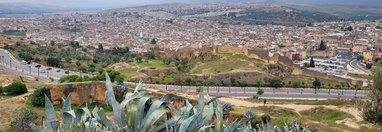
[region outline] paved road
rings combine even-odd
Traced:
[[[293,99],[316,100],[339,99],[355,99],[353,98],[367,99],[367,95],[368,91],[358,90],[340,90],[320,89],[316,91],[316,93],[314,89],[305,89],[283,88],[276,89],[272,88],[264,88],[264,93],[260,98],[275,99]],[[37,69],[35,66],[40,64],[33,63],[29,65],[25,65],[20,62],[16,59],[6,50],[0,48],[0,70],[11,73],[19,75],[27,75],[36,77],[47,80],[51,77],[57,80],[63,76],[67,75],[63,69],[49,67],[53,70],[48,71],[46,66],[43,66]],[[248,87],[244,88],[238,87],[206,87],[205,92],[215,96],[223,96],[249,98],[254,96],[257,92],[257,88],[253,87]],[[172,90],[190,92],[196,92],[196,86],[180,86],[172,85],[150,84],[143,84],[149,86],[153,86],[159,89],[164,90]],[[73,72],[68,73],[71,75],[75,74],[79,76],[79,73]],[[41,72],[43,70],[46,72]]]
[[[68,74],[65,73],[65,70],[57,68],[44,66],[42,64],[40,68],[35,67],[40,64],[35,63],[29,64],[24,64],[19,61],[12,55],[6,50],[2,49],[0,49],[0,70],[5,70],[3,71],[19,75],[27,75],[37,77],[41,79],[47,80],[50,78],[57,80],[63,76]],[[69,72],[69,75],[74,75],[72,74],[80,75],[80,73],[74,72]],[[52,68],[49,71],[48,68]]]
[[[368,74],[370,73],[370,70],[366,69],[365,67],[361,65],[359,61],[355,59],[356,60],[352,60],[350,63],[350,66],[355,69],[361,72]]]
[[[364,90],[348,90],[326,89],[318,89],[316,92],[314,89],[310,88],[299,89],[295,88],[272,88],[264,87],[264,94],[259,98],[272,99],[288,99],[311,100],[317,100],[340,99],[344,99],[349,100],[357,98],[358,99],[368,99],[368,91]],[[257,94],[258,87],[244,87],[246,88],[238,87],[205,87],[204,91],[210,95],[217,96],[223,96],[243,98],[250,98]],[[142,84],[145,86],[152,86],[161,90],[171,90],[189,92],[196,92],[196,86],[181,86],[173,85],[151,84]],[[135,83],[128,83],[135,85]]]

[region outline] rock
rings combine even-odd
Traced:
[[[72,97],[72,104],[80,105],[85,104],[104,104],[105,102],[105,83],[100,81],[96,81],[98,82],[84,82],[74,83],[56,84],[48,85],[47,88],[49,92],[51,100],[52,100],[53,104],[60,104],[70,93]]]

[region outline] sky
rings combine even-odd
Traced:
[[[61,7],[78,8],[95,8],[120,7],[135,6],[151,4],[174,3],[174,2],[185,3],[197,3],[220,2],[247,2],[262,1],[266,0],[0,0],[0,2],[11,3],[30,3],[37,4],[52,5]],[[338,5],[362,6],[367,6],[382,7],[382,0],[275,0],[278,1],[282,1],[287,3],[302,4],[317,4]]]

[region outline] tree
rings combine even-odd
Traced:
[[[346,31],[350,31],[350,33],[353,29],[353,27],[352,26],[348,26],[345,30]]]
[[[367,69],[371,69],[373,65],[374,64],[368,63],[367,62],[366,67]]]
[[[315,94],[316,92],[316,90],[321,87],[321,83],[319,79],[317,78],[315,78],[312,84],[313,85],[315,89]]]
[[[32,105],[37,106],[44,106],[45,103],[43,102],[45,101],[44,98],[45,98],[44,94],[46,94],[47,90],[45,88],[41,87],[39,88],[37,88],[29,98],[29,102],[30,101]]]
[[[282,80],[280,78],[276,77],[272,78],[271,77],[269,84],[270,82],[270,86],[276,88],[278,88],[282,86]]]
[[[98,50],[103,51],[104,49],[103,45],[101,44],[98,45]]]
[[[151,39],[150,44],[157,44],[157,41],[155,39]]]
[[[309,67],[313,67],[314,69],[315,65],[315,60],[314,62],[313,58],[312,56],[309,64]]]
[[[372,80],[373,82],[371,91],[369,95],[371,101],[367,101],[363,109],[363,116],[364,120],[369,122],[375,124],[382,126],[382,67],[377,67],[372,70],[373,71],[372,76]]]
[[[258,96],[262,96],[260,95],[264,94],[264,90],[262,88],[258,88],[257,93]]]
[[[4,92],[5,92],[9,95],[20,95],[26,93],[27,93],[28,90],[27,89],[26,85],[23,83],[19,81],[17,81],[13,82],[13,83],[9,85],[4,88]]]
[[[264,82],[261,80],[257,80],[256,82],[256,86],[260,88],[264,85]]]
[[[32,123],[38,118],[38,114],[34,111],[29,109],[23,108],[20,110],[19,110],[17,115],[15,119],[10,123],[11,130],[16,131],[23,132],[32,131],[30,127],[28,126]]]
[[[28,52],[21,52],[20,54],[19,52],[19,57],[25,61],[30,62],[32,60],[33,60],[32,54]]]
[[[319,79],[317,78],[315,78],[312,84],[315,88],[320,88],[321,87],[321,83]]]
[[[142,63],[142,57],[141,56],[137,56],[135,59],[137,63]]]
[[[231,86],[235,86],[236,82],[236,79],[231,77],[230,79],[231,85]]]
[[[49,57],[46,61],[47,65],[50,66],[55,67],[59,67],[61,64],[61,59],[53,57]]]
[[[323,51],[327,49],[326,45],[322,39],[320,42],[320,44],[318,50],[319,50]]]

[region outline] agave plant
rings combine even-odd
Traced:
[[[32,123],[30,127],[36,132],[46,131],[55,132],[63,131],[68,132],[76,131],[87,132],[98,132],[109,131],[118,132],[122,131],[141,132],[151,131],[158,132],[205,132],[209,131],[224,132],[257,132],[268,131],[291,132],[309,131],[309,129],[301,128],[295,121],[290,128],[287,124],[283,130],[275,126],[269,124],[265,125],[258,125],[253,128],[251,123],[254,118],[254,113],[248,112],[245,115],[248,124],[237,120],[228,124],[224,122],[223,117],[224,114],[223,109],[225,109],[224,104],[219,102],[217,98],[212,98],[207,95],[205,102],[203,87],[199,92],[198,104],[195,108],[188,99],[185,99],[185,106],[180,109],[171,104],[170,99],[178,96],[170,94],[166,95],[156,100],[142,88],[141,83],[136,86],[134,91],[126,94],[123,101],[120,103],[116,100],[109,76],[106,73],[106,90],[105,95],[106,99],[106,103],[112,106],[115,123],[110,120],[106,115],[105,111],[101,108],[95,107],[91,112],[86,106],[75,111],[71,107],[71,94],[66,98],[63,103],[61,112],[62,116],[62,121],[58,122],[56,112],[49,98],[45,96],[45,118],[41,127],[39,127]]]

